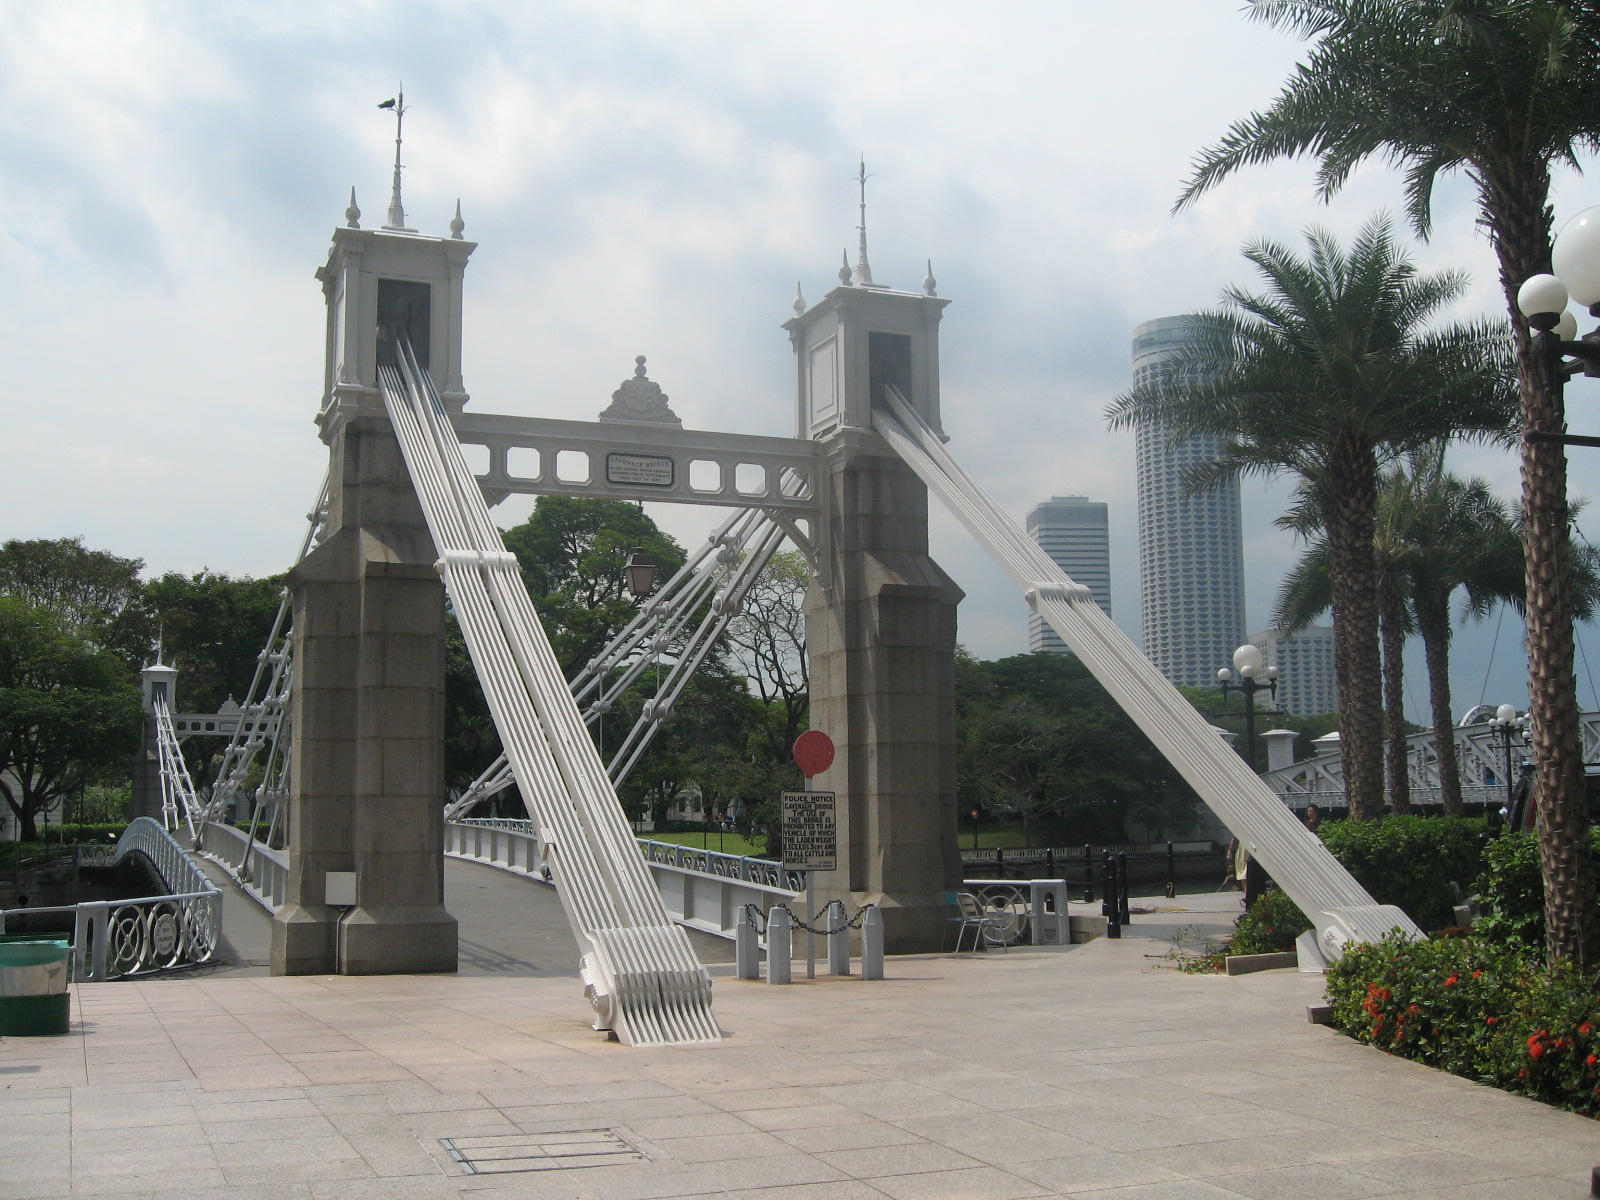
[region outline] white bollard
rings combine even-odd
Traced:
[[[743,980],[759,979],[760,950],[757,931],[750,908],[746,906],[741,908],[735,931],[736,977]]]
[[[828,922],[827,947],[829,974],[837,976],[848,976],[850,972],[850,931],[846,921],[846,911],[843,902],[837,899],[830,902],[826,910],[826,918]]]
[[[772,907],[768,915],[767,936],[768,984],[789,984],[791,980],[792,929],[789,911],[781,905]]]
[[[862,925],[862,979],[867,980],[882,980],[884,976],[884,936],[881,912],[876,905],[867,908]]]

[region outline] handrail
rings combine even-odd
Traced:
[[[131,853],[139,853],[148,861],[169,893],[111,901],[90,901],[74,905],[0,910],[0,931],[4,930],[7,917],[72,912],[75,916],[72,943],[75,977],[88,982],[141,975],[211,961],[220,937],[222,893],[182,846],[154,818],[140,817],[131,822],[116,845],[114,862],[120,863]]]

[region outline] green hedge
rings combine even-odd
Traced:
[[[1295,941],[1299,934],[1311,928],[1312,924],[1290,898],[1282,890],[1270,889],[1260,895],[1250,909],[1237,918],[1228,951],[1231,955],[1244,955],[1287,952],[1295,949]]]
[[[1425,931],[1454,926],[1453,907],[1483,872],[1484,821],[1480,818],[1423,817],[1406,815],[1361,822],[1344,821],[1323,823],[1319,834],[1331,852],[1379,903],[1399,906]]]
[[[51,825],[40,829],[42,844],[57,845],[82,843],[107,844],[115,842],[127,828],[129,821]]]
[[[1409,942],[1397,933],[1374,945],[1354,945],[1328,970],[1327,991],[1337,1026],[1350,1036],[1392,1053],[1512,1092],[1590,1115],[1600,1110],[1600,1003],[1590,982],[1564,964],[1545,970],[1528,948],[1475,937]]]
[[[1509,833],[1488,843],[1485,854],[1485,869],[1477,884],[1477,890],[1489,912],[1474,925],[1475,931],[1490,939],[1523,946],[1537,956],[1542,956],[1544,945],[1543,887],[1536,836],[1532,833]],[[1591,835],[1596,855],[1600,857],[1600,829],[1592,829]]]

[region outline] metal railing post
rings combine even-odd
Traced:
[[[1125,925],[1129,923],[1131,919],[1129,908],[1129,891],[1126,852],[1118,852],[1117,857],[1117,879],[1118,883],[1117,904],[1118,920],[1120,924]]]
[[[1103,857],[1104,870],[1102,911],[1107,921],[1107,938],[1118,940],[1121,936],[1120,907],[1118,899],[1120,890],[1116,876],[1119,863],[1109,852],[1104,852]]]
[[[829,903],[826,910],[830,918],[827,936],[827,947],[829,974],[837,976],[848,976],[850,972],[850,932],[844,904],[841,900],[835,899]]]
[[[868,906],[863,920],[862,929],[862,979],[867,980],[882,980],[884,976],[884,954],[883,923],[881,913],[877,906]]]
[[[1085,903],[1092,903],[1094,899],[1093,888],[1093,872],[1092,849],[1090,845],[1086,844],[1083,848],[1084,870],[1084,894],[1083,899]]]
[[[792,927],[788,909],[782,905],[775,905],[768,913],[767,936],[768,984],[787,984],[791,983]]]
[[[1167,874],[1165,894],[1167,898],[1174,898],[1176,894],[1175,865],[1175,859],[1173,842],[1169,839],[1166,844],[1166,858]]]

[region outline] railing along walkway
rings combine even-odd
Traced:
[[[60,913],[74,914],[72,941],[75,979],[97,981],[133,976],[211,961],[217,947],[221,925],[222,893],[181,845],[156,820],[144,816],[135,819],[121,837],[109,859],[113,865],[138,852],[152,865],[169,894],[110,901],[91,901],[74,905],[0,910],[0,932],[8,918]]]

